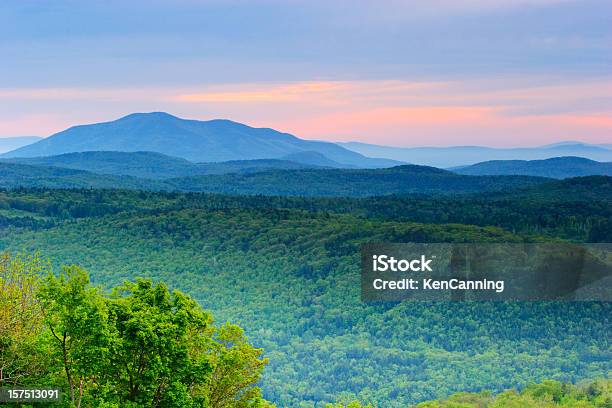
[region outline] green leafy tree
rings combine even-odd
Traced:
[[[242,329],[238,326],[227,323],[215,331],[216,342],[213,342],[211,352],[214,365],[210,387],[210,402],[212,407],[219,408],[234,407],[238,408],[257,407],[265,407],[270,406],[262,398],[260,389],[255,386],[259,380],[262,370],[268,362],[268,358],[262,358],[263,350],[255,348],[248,342]]]
[[[53,356],[62,366],[71,402],[75,407],[80,407],[87,392],[106,375],[113,338],[111,329],[108,324],[108,309],[103,297],[97,289],[91,286],[86,272],[78,266],[64,267],[59,277],[49,274],[39,296],[43,306],[45,321],[53,339]]]
[[[36,255],[11,257],[7,254],[0,254],[0,386],[8,386],[25,385],[28,381],[41,375],[48,364],[46,351],[39,338],[44,329],[42,307],[36,296],[40,283],[39,275],[45,273],[49,268],[49,264],[43,261]]]
[[[37,292],[40,307],[44,312],[40,326],[42,330],[32,339],[48,343],[50,363],[47,369],[49,377],[63,377],[62,384],[69,396],[67,403],[72,407],[91,406],[101,407],[254,408],[274,407],[264,400],[257,385],[263,369],[268,361],[262,357],[262,351],[249,344],[241,328],[227,323],[219,328],[214,327],[211,315],[203,310],[192,298],[178,291],[171,292],[163,283],[154,284],[149,280],[140,279],[135,283],[126,283],[113,291],[111,296],[106,296],[98,289],[92,286],[86,271],[75,266],[63,268],[58,277],[50,273]]]
[[[116,396],[119,401],[136,403],[145,406],[184,407],[208,405],[207,395],[200,390],[209,384],[212,367],[209,355],[206,351],[210,348],[212,317],[202,310],[191,298],[177,291],[171,294],[166,286],[162,284],[153,285],[149,280],[138,280],[137,283],[127,283],[116,291],[114,297],[109,300],[110,320],[116,329],[117,338],[111,359],[111,365],[109,381],[113,383]]]

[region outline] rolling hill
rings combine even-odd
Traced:
[[[414,164],[425,165],[443,168],[447,168],[470,165],[489,160],[538,160],[566,156],[584,157],[593,160],[605,162],[612,161],[612,150],[605,145],[593,145],[577,142],[564,142],[537,147],[505,148],[495,148],[479,146],[422,147],[395,147],[353,142],[339,143],[337,144],[347,149],[372,157],[380,157],[408,162]]]
[[[215,120],[203,121],[182,119],[163,112],[131,114],[114,121],[88,125],[75,126],[32,144],[12,151],[2,156],[7,158],[22,157],[38,157],[88,151],[120,151],[124,152],[149,151],[182,158],[194,162],[216,162],[233,160],[278,159],[291,154],[306,152],[317,152],[329,159],[344,165],[368,168],[389,167],[402,163],[386,159],[374,159],[346,149],[333,143],[303,140],[292,135],[267,128],[255,128],[228,120]]]
[[[498,160],[482,162],[469,166],[453,169],[454,172],[467,175],[519,175],[540,176],[560,179],[565,178],[582,176],[599,175],[612,176],[612,162],[599,162],[579,157],[558,157],[549,159],[528,161],[524,160]]]
[[[38,166],[48,166],[88,171],[99,174],[122,175],[151,179],[165,179],[197,175],[236,173],[243,172],[247,173],[275,169],[293,169],[314,168],[320,166],[298,163],[293,161],[276,159],[269,159],[234,161],[211,163],[193,163],[183,159],[152,152],[120,152],[97,151],[93,152],[66,153],[61,155],[29,158],[0,159],[0,163],[15,163]]]
[[[160,181],[144,179],[127,176],[102,175],[80,170],[56,167],[26,165],[24,164],[0,162],[0,188],[71,188],[91,188],[114,189],[137,189],[158,190],[171,189]]]
[[[87,171],[100,174],[125,175],[144,178],[168,178],[199,174],[204,174],[198,172],[198,166],[184,159],[167,156],[159,153],[147,152],[117,152],[98,151],[92,152],[67,153],[54,156],[28,158],[0,159],[0,162],[16,163],[37,166],[45,166],[56,167]]]
[[[461,194],[487,191],[488,192],[537,185],[550,180],[546,178],[525,176],[472,176],[455,174],[449,171],[429,167],[408,165],[384,169],[319,169],[271,170],[213,175],[203,175],[156,180],[136,177],[100,174],[81,170],[0,162],[0,188],[36,187],[45,188],[105,188],[227,193],[232,194],[296,196],[340,196],[361,197],[379,195],[408,194]]]
[[[299,196],[340,196],[359,197],[379,195],[406,194],[459,194],[486,191],[496,191],[513,188],[531,186],[550,180],[545,178],[524,176],[469,176],[456,174],[449,171],[423,166],[406,165],[383,169],[329,169],[279,170],[267,171],[250,174],[230,174],[215,176],[195,176],[169,180],[178,190],[183,191],[229,193],[229,194]]]

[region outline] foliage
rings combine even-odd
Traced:
[[[14,329],[9,332],[12,348],[1,348],[0,359],[5,362],[15,355],[29,353],[28,362],[38,370],[23,371],[22,365],[13,369],[5,383],[20,386],[29,384],[59,386],[66,391],[65,404],[75,407],[97,406],[136,407],[228,407],[255,408],[272,406],[262,398],[257,384],[267,360],[261,358],[262,350],[253,348],[238,326],[227,324],[218,328],[212,325],[212,317],[188,296],[178,291],[170,292],[165,285],[142,280],[115,288],[110,296],[91,285],[87,273],[76,266],[64,267],[58,277],[50,273],[42,281],[38,276],[42,271],[39,259],[10,258],[4,255],[2,276],[26,276],[29,285],[7,285],[16,296],[2,296],[3,301],[25,298],[40,317],[36,329],[21,333]],[[23,309],[7,307],[3,303],[0,309],[8,322],[24,319]],[[31,344],[42,345],[34,350]]]
[[[609,204],[612,199],[612,178],[595,176],[557,181],[539,187],[484,195],[434,196],[415,195],[359,198],[309,198],[254,196],[228,196],[208,194],[178,193],[159,193],[143,191],[92,190],[16,190],[4,193],[0,190],[0,228],[7,227],[42,229],[50,227],[59,221],[82,218],[96,217],[123,212],[146,211],[153,214],[186,209],[219,210],[233,208],[270,210],[291,209],[317,213],[323,215],[331,213],[344,214],[376,220],[407,221],[434,224],[466,224],[484,226],[497,226],[512,232],[527,235],[551,237],[590,242],[607,242],[612,234],[612,210]]]
[[[265,349],[270,362],[260,382],[265,397],[281,406],[322,407],[344,393],[354,394],[354,398],[388,407],[397,407],[462,391],[490,389],[493,393],[548,378],[574,382],[587,377],[606,377],[611,367],[608,343],[610,303],[441,303],[366,304],[359,301],[359,246],[365,242],[519,242],[567,237],[580,242],[587,238],[592,224],[609,218],[610,185],[607,178],[586,178],[552,183],[545,188],[481,197],[386,197],[360,199],[268,197],[234,197],[218,195],[107,190],[18,190],[0,193],[0,208],[4,208],[7,225],[1,229],[0,249],[41,251],[57,263],[77,263],[88,269],[94,282],[108,288],[139,276],[160,280],[186,292],[222,321],[229,320],[243,327],[252,343]],[[610,239],[603,229],[602,239]]]
[[[43,330],[43,309],[36,294],[39,289],[39,276],[48,272],[49,264],[44,262],[36,255],[29,257],[18,256],[10,257],[6,254],[0,254],[0,386],[7,386],[26,383],[29,377],[42,375],[47,362],[46,358],[38,359],[34,357],[41,354],[38,340]]]
[[[489,392],[471,393],[459,393],[442,400],[418,403],[415,408],[479,408],[483,407],[498,408],[550,408],[561,407],[584,408],[606,408],[612,406],[612,380],[596,381],[578,386],[551,380],[546,380],[539,384],[531,384],[521,391],[509,390],[494,396]]]

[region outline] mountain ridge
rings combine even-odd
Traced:
[[[106,151],[65,153],[59,155],[28,158],[16,158],[0,159],[0,163],[13,163],[37,166],[45,166],[81,170],[104,175],[130,176],[148,179],[166,179],[198,175],[223,174],[237,172],[253,172],[274,169],[291,169],[318,168],[322,166],[278,159],[265,159],[204,163],[193,163],[185,159],[170,156],[154,152],[128,152]]]
[[[6,158],[23,157],[21,158],[48,156],[69,153],[89,151],[121,151],[125,152],[150,151],[182,158],[194,162],[216,162],[234,160],[269,159],[279,159],[286,155],[308,151],[315,151],[334,161],[344,165],[368,168],[389,167],[403,163],[397,161],[367,157],[329,142],[313,141],[301,139],[291,134],[280,132],[270,128],[256,128],[226,119],[216,119],[205,121],[179,118],[164,112],[130,114],[113,121],[74,126],[50,136],[33,144],[16,149],[0,156]]]
[[[480,146],[414,147],[396,147],[356,142],[337,142],[338,145],[362,154],[409,162],[415,164],[426,165],[443,168],[448,168],[471,165],[485,161],[496,160],[540,160],[557,157],[568,156],[575,156],[603,162],[612,161],[612,150],[604,145],[594,145],[582,143],[577,144],[562,142],[556,144],[534,147],[500,148]]]
[[[542,176],[561,179],[573,177],[599,175],[612,176],[612,162],[600,162],[580,157],[570,156],[538,160],[494,160],[481,162],[473,165],[452,169],[451,170],[459,174],[470,175],[519,175]]]
[[[97,174],[92,172],[65,168],[13,163],[2,161],[0,165],[0,187],[9,189],[25,187],[46,188],[81,188],[134,189],[160,191],[204,192],[242,195],[346,197],[359,197],[401,194],[457,194],[499,191],[506,189],[534,186],[551,180],[547,178],[526,176],[475,176],[461,175],[445,170],[425,166],[407,165],[381,169],[336,169],[318,168],[287,170],[266,170],[255,172],[199,175],[164,179],[147,179],[124,175]]]

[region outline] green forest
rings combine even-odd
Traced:
[[[428,166],[407,165],[377,169],[299,169],[291,169],[268,168],[265,163],[250,165],[243,162],[227,162],[214,166],[208,165],[211,174],[174,177],[172,168],[158,168],[156,174],[145,174],[153,179],[137,177],[128,174],[143,175],[138,169],[121,170],[121,174],[102,174],[70,168],[14,163],[2,160],[0,164],[0,188],[16,188],[20,187],[43,188],[117,188],[162,191],[177,191],[251,195],[362,197],[377,195],[420,193],[455,194],[502,190],[511,188],[535,186],[552,181],[548,178],[529,176],[467,176]],[[133,161],[132,155],[123,161]],[[162,179],[157,179],[162,175],[166,177]],[[92,170],[100,171],[97,167]]]
[[[486,193],[368,197],[312,197],[236,196],[200,193],[86,189],[17,189],[0,191],[0,250],[6,253],[4,270],[29,269],[43,313],[34,333],[17,333],[17,341],[23,341],[20,358],[44,358],[28,367],[41,370],[26,374],[34,383],[46,378],[82,400],[82,406],[152,406],[265,406],[272,403],[279,407],[371,406],[376,407],[490,407],[610,406],[609,382],[612,357],[609,341],[612,306],[606,302],[551,302],[361,303],[359,296],[359,247],[366,242],[609,242],[612,237],[611,177],[592,176]],[[130,379],[135,353],[152,350],[175,350],[153,359],[136,390]],[[172,331],[153,345],[131,337],[143,331]],[[62,355],[62,332],[74,332],[68,371]],[[219,403],[215,392],[224,386],[234,389]],[[125,329],[130,322],[144,325],[133,332]],[[2,343],[3,357],[15,347]],[[74,290],[83,296],[62,296]],[[129,362],[118,367],[109,361]],[[229,377],[215,375],[220,370]]]

